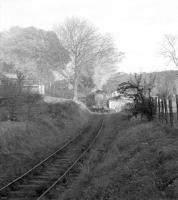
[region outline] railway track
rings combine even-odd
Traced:
[[[100,133],[102,129],[103,125],[103,120],[100,120],[99,125],[92,128],[95,130],[90,130],[90,127],[86,127],[86,129],[79,135],[75,138],[71,140],[55,152],[39,163],[31,169],[2,188],[0,190],[0,200],[40,200],[44,199],[53,188],[57,185],[61,183],[65,180],[65,177],[84,156],[89,150],[96,140]]]

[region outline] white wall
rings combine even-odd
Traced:
[[[122,99],[114,100],[109,100],[109,107],[111,110],[115,110],[116,112],[120,112],[126,104],[127,103],[133,102],[131,101],[133,100],[126,99],[120,98]]]

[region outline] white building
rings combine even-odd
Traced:
[[[109,109],[114,111],[116,112],[120,112],[124,107],[127,103],[132,103],[133,101],[132,99],[122,96],[121,96],[117,98],[111,98],[109,101]]]
[[[43,95],[45,94],[45,85],[43,84],[34,84],[29,82],[33,82],[29,80],[24,80],[24,85],[23,83],[22,89],[23,91],[28,92],[35,93]],[[14,83],[12,84],[17,84],[17,74],[15,73],[3,73],[5,74],[0,74],[0,85],[2,88],[4,85],[6,89],[7,88],[9,84]]]

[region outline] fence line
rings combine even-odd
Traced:
[[[173,96],[175,97],[164,98],[156,97],[155,96],[154,101],[156,115],[158,120],[163,123],[170,124],[172,126],[178,126],[178,95]]]

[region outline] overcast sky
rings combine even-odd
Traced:
[[[167,66],[164,59],[159,54],[164,34],[178,34],[178,0],[0,0],[0,31],[7,30],[9,27],[18,25],[24,27],[33,26],[47,30],[52,29],[55,24],[62,23],[65,19],[67,17],[75,16],[87,19],[92,23],[99,28],[101,32],[107,33],[111,33],[116,41],[119,50],[124,51],[126,55],[125,60],[120,65],[120,70],[127,72],[150,71],[154,71],[167,69],[171,69],[171,66]]]

